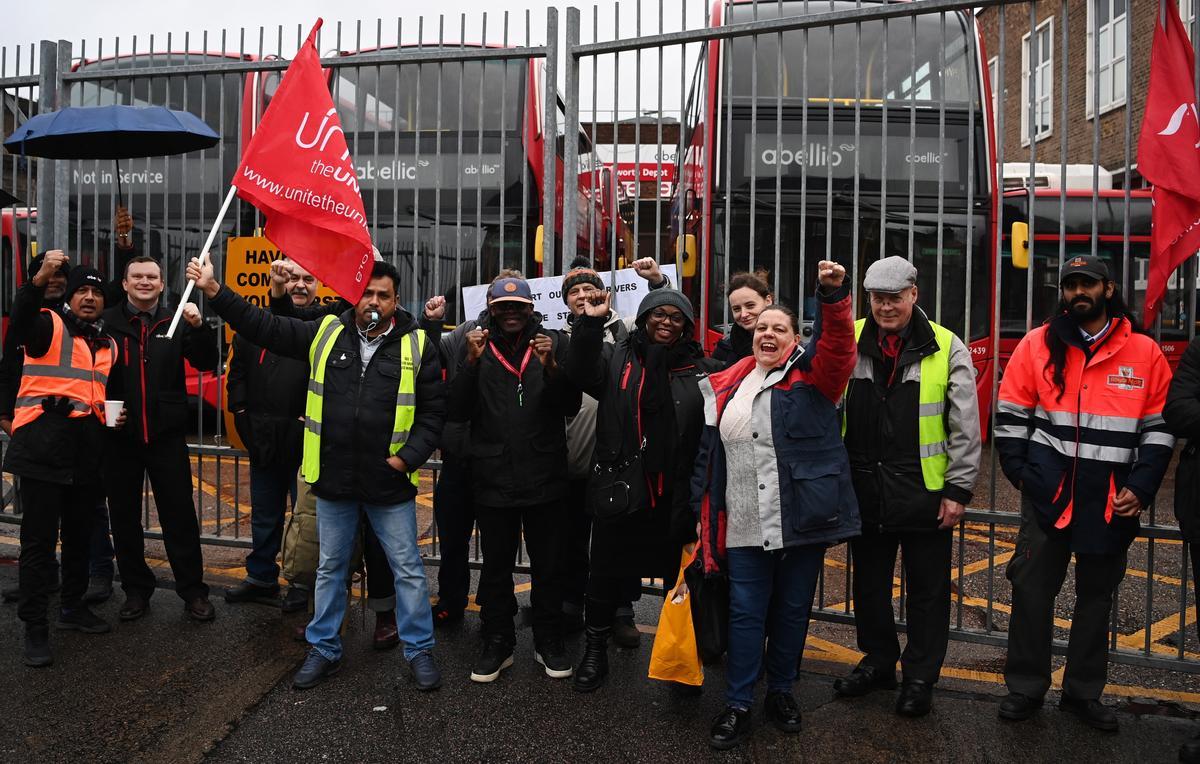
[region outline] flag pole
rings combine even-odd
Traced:
[[[210,259],[209,252],[220,226],[236,193],[237,189],[236,185],[231,185],[216,219],[211,228],[206,242],[200,253],[201,264]],[[195,286],[195,280],[188,280],[166,335],[168,339],[172,338],[182,316],[183,310]]]

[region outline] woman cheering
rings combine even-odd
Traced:
[[[850,300],[843,266],[825,260],[818,264],[820,311],[807,352],[797,344],[798,322],[795,312],[775,304],[759,312],[752,340],[753,355],[702,381],[706,420],[693,483],[693,494],[700,521],[701,553],[706,573],[728,575],[730,600],[726,708],[713,722],[709,743],[720,750],[734,747],[749,735],[754,687],[760,672],[766,637],[766,717],[783,732],[799,732],[802,717],[791,691],[804,645],[816,585],[827,547],[860,533],[860,519],[838,421],[837,404],[857,360]]]
[[[630,598],[621,588],[624,581],[649,577],[674,581],[679,568],[681,546],[694,540],[694,517],[688,507],[690,478],[704,420],[699,383],[704,374],[719,368],[691,337],[694,321],[692,304],[680,291],[664,288],[650,292],[640,303],[632,333],[616,344],[603,342],[604,324],[609,315],[608,294],[598,292],[575,323],[564,367],[569,378],[584,392],[598,400],[596,442],[585,504],[593,519],[589,578],[585,604],[586,648],[574,678],[574,689],[588,693],[601,686],[608,671],[607,644],[618,603]]]

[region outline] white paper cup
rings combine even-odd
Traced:
[[[116,423],[124,407],[124,400],[105,400],[105,407],[106,427],[113,428],[117,427]]]

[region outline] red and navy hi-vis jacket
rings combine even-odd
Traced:
[[[861,522],[851,479],[848,455],[842,440],[837,406],[857,360],[848,284],[831,294],[818,296],[821,308],[814,326],[814,336],[805,351],[798,347],[784,364],[767,375],[754,403],[752,418],[757,469],[759,517],[763,533],[762,548],[769,551],[810,544],[834,544],[860,534]],[[727,469],[725,451],[718,428],[723,410],[757,362],[751,356],[701,381],[700,389],[705,398],[705,425],[692,477],[692,507],[701,525],[700,552],[706,574],[724,570],[727,513],[726,502]]]
[[[1123,552],[1137,532],[1138,520],[1115,515],[1112,500],[1126,486],[1147,507],[1154,498],[1173,453],[1174,438],[1167,430],[1162,414],[1172,373],[1158,345],[1148,336],[1135,333],[1128,318],[1112,319],[1105,335],[1088,347],[1075,321],[1065,314],[1030,332],[1018,345],[1004,372],[997,412],[995,439],[1003,472],[1032,504],[1042,527],[1069,534],[1072,551],[1088,553]],[[1050,357],[1046,335],[1052,331],[1066,343],[1065,386],[1061,396],[1047,367]]]

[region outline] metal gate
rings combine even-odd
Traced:
[[[766,0],[746,3],[628,3],[547,14],[543,45],[533,43],[533,18],[470,21],[478,43],[466,44],[468,20],[376,22],[323,37],[324,63],[363,185],[375,243],[407,279],[404,304],[414,312],[434,292],[454,301],[461,322],[461,288],[516,266],[528,274],[556,275],[578,254],[614,270],[641,254],[674,263],[709,344],[730,324],[724,286],[737,271],[764,269],[777,298],[810,320],[818,259],[838,259],[851,275],[859,316],[867,309],[860,281],[866,265],[889,253],[907,255],[920,268],[921,305],[969,343],[990,412],[1003,366],[1018,339],[1054,310],[1059,264],[1080,251],[1106,256],[1139,309],[1149,243],[1149,197],[1135,171],[1152,5],[1117,0]],[[33,110],[61,103],[179,102],[222,127],[223,143],[211,151],[128,167],[127,197],[139,222],[139,245],[163,260],[173,291],[301,28],[76,48],[46,42],[0,61],[6,133]],[[1110,646],[1115,661],[1196,672],[1200,666],[1187,550],[1171,517],[1170,474],[1131,552],[1113,615]],[[952,633],[956,639],[1002,646],[1011,592],[1003,573],[1020,519],[1014,492],[989,446],[967,519],[955,533]],[[116,273],[120,258],[109,225],[116,181],[100,163],[30,163],[3,156],[5,185],[38,200],[37,233]],[[208,437],[198,414],[199,480],[216,484],[201,514],[215,543],[246,543],[239,454]],[[1169,306],[1154,330],[1169,358],[1176,360],[1195,333],[1197,267],[1194,259],[1171,281]],[[844,547],[830,550],[818,592],[817,618],[848,622],[853,563]],[[249,204],[237,206],[226,235],[248,235],[261,224]],[[9,304],[18,258],[4,257],[1,298]],[[898,622],[905,620],[905,580],[897,569]],[[1184,0],[1185,23],[1197,29],[1194,2]]]

